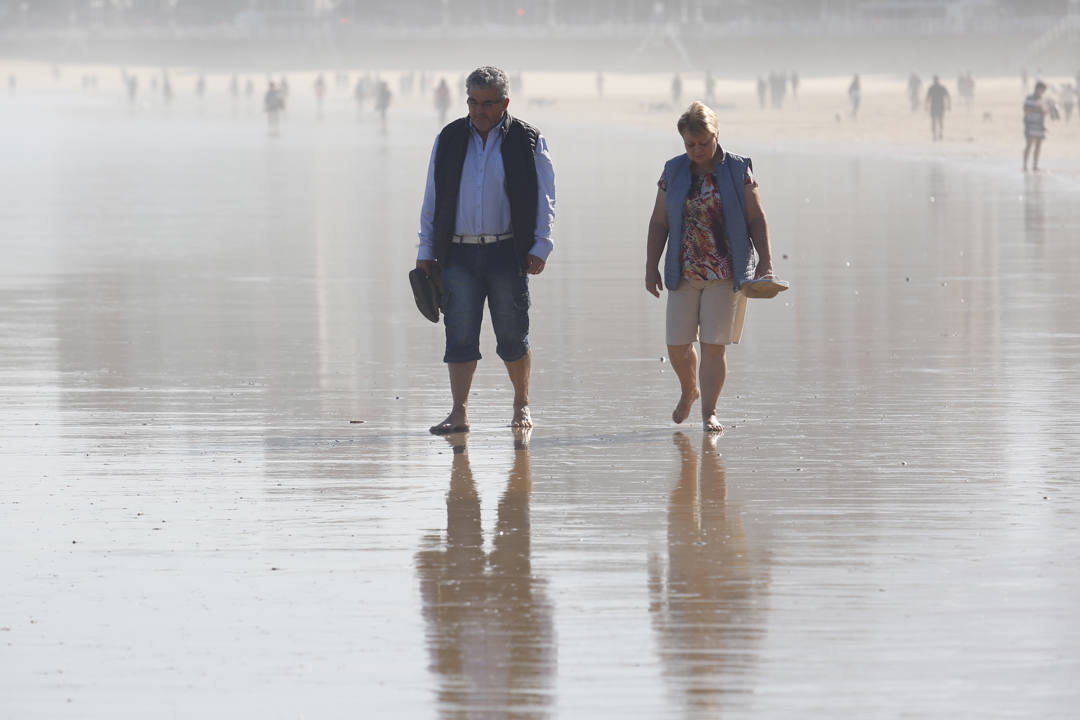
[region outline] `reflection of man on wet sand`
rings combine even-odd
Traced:
[[[723,689],[732,684],[729,677],[749,670],[764,632],[760,585],[755,584],[755,571],[750,559],[745,534],[737,513],[727,511],[725,472],[716,445],[716,435],[704,434],[700,460],[685,433],[675,433],[674,440],[680,455],[680,475],[670,498],[666,578],[659,558],[650,557],[649,571],[650,608],[665,676],[692,712],[721,710]]]
[[[470,464],[464,433],[447,436],[454,450],[447,504],[447,528],[444,540],[437,536],[428,537],[416,560],[432,667],[440,679],[439,702],[444,717],[539,717],[552,702],[556,659],[553,614],[543,581],[534,578],[531,567],[529,508],[531,480],[526,430],[516,431],[515,454],[506,489],[499,503],[492,551],[485,553],[480,503]]]

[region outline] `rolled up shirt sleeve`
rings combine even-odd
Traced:
[[[551,233],[555,218],[556,193],[554,171],[546,140],[541,134],[537,139],[535,157],[538,191],[537,217],[534,242],[529,253],[538,257],[546,262],[553,249]]]
[[[427,174],[426,183],[420,218],[420,228],[418,233],[419,241],[417,260],[436,260],[433,239],[433,226],[435,207],[435,194],[434,167],[438,142],[437,136],[431,152]]]

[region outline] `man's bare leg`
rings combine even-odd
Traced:
[[[700,395],[698,388],[697,362],[698,360],[694,345],[692,343],[683,345],[668,345],[669,358],[680,384],[681,396],[672,414],[672,421],[679,425],[689,416],[692,405]]]
[[[723,427],[716,418],[716,407],[726,376],[726,345],[701,343],[702,353],[700,371],[703,429],[707,432],[723,432]]]
[[[529,384],[531,372],[531,351],[528,351],[523,357],[515,361],[505,363],[514,391],[514,409],[511,427],[516,428],[533,428],[529,406]]]
[[[469,431],[469,422],[467,408],[472,379],[477,365],[476,361],[460,363],[447,363],[450,380],[452,399],[452,410],[445,420],[429,429],[431,433],[442,435]]]
[[[1033,161],[1032,170],[1036,172],[1039,170],[1039,160],[1040,152],[1041,148],[1042,138],[1036,138],[1034,142]]]

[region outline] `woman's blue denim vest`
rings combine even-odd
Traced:
[[[750,240],[745,211],[745,177],[748,167],[752,168],[751,159],[725,152],[713,171],[713,176],[721,197],[728,246],[732,255],[733,289],[739,291],[743,283],[753,279],[755,260]],[[688,155],[684,154],[667,161],[664,172],[667,185],[666,196],[666,205],[669,230],[664,269],[664,281],[669,291],[677,288],[681,278],[680,252],[683,235],[683,218],[684,206],[691,187],[691,163]]]

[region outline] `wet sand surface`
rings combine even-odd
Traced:
[[[1058,178],[899,159],[781,154],[737,137],[728,148],[754,157],[779,272],[793,289],[772,301],[752,301],[742,345],[732,348],[719,415],[728,432],[710,440],[695,422],[669,424],[678,386],[663,356],[663,305],[643,290],[644,229],[664,159],[682,151],[674,133],[575,125],[568,111],[519,109],[546,131],[555,161],[560,192],[555,255],[533,284],[534,432],[516,436],[509,428],[511,394],[487,325],[471,406],[472,434],[444,439],[425,432],[449,407],[441,330],[418,316],[406,283],[434,120],[402,110],[384,136],[370,115],[357,123],[348,104],[322,122],[298,103],[275,140],[254,108],[128,109],[115,99],[69,99],[47,94],[8,102],[0,116],[0,247],[0,389],[0,576],[0,717],[166,717],[1071,717],[1080,703],[1080,485],[1080,359],[1080,214],[1075,187]]]

